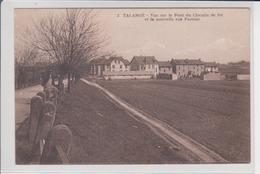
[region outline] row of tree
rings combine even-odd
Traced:
[[[86,9],[67,9],[62,12],[55,14],[50,14],[37,20],[27,30],[23,49],[16,49],[15,52],[16,66],[33,65],[38,61],[42,61],[54,67],[55,76],[59,78],[59,85],[60,87],[65,77],[69,79],[77,74],[81,73],[82,67],[90,60],[100,56],[101,51],[100,51],[104,44],[105,39],[102,36],[99,24],[95,19],[95,14],[92,10]],[[68,79],[68,89],[70,89],[71,83]]]

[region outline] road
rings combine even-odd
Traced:
[[[16,90],[15,93],[15,118],[16,128],[29,116],[30,110],[30,101],[32,97],[38,93],[38,92],[43,90],[43,87],[40,85],[34,85],[36,86],[29,87],[22,89]]]
[[[36,86],[26,87],[28,88],[19,89],[15,91],[15,118],[16,130],[22,122],[28,117],[29,117],[30,111],[30,101],[32,97],[38,93],[38,92],[43,90],[43,87],[40,85],[34,85]],[[67,87],[67,79],[64,80],[65,87]]]

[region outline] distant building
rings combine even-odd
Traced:
[[[155,76],[156,78],[159,73],[159,69],[158,62],[155,58],[154,56],[134,56],[130,63],[130,70],[133,71],[138,71],[153,72],[154,76],[154,78]]]
[[[129,61],[120,57],[111,57],[108,59],[104,58],[94,59],[91,61],[90,62],[90,75],[98,76],[102,76],[104,71],[111,71],[116,72],[125,71],[129,71]]]
[[[204,62],[205,70],[206,74],[208,72],[209,73],[210,72],[217,73],[219,71],[218,66],[216,62]]]
[[[101,76],[102,75],[104,70],[105,70],[105,67],[107,59],[105,58],[97,58],[99,59],[95,59],[91,60],[89,64],[90,68],[90,75],[99,76]]]
[[[158,62],[159,68],[159,73],[162,74],[172,74],[172,64],[168,61],[160,61]]]
[[[187,78],[200,77],[204,72],[204,63],[199,59],[172,59],[171,63],[172,63],[173,74],[174,73],[176,74],[178,78]]]
[[[219,68],[219,72],[223,75],[224,75],[226,80],[250,80],[250,68],[249,64],[248,66],[241,66],[233,65],[227,64],[229,65],[223,65]]]
[[[172,79],[172,73],[173,75],[172,68],[172,64],[168,61],[160,61],[158,62],[159,68],[159,73],[158,77],[162,79]]]
[[[130,67],[129,69],[129,61],[121,57],[110,57],[106,62],[105,71],[117,71],[115,72],[122,71],[129,71]]]

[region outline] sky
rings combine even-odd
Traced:
[[[178,9],[96,9],[95,12],[97,14],[95,19],[99,24],[103,34],[107,39],[105,50],[127,59],[131,60],[133,56],[155,56],[157,60],[162,61],[172,60],[172,58],[179,59],[200,59],[204,61],[215,61],[221,63],[234,62],[243,60],[250,61],[250,10],[245,8],[235,9],[185,9]],[[21,45],[24,31],[33,24],[33,20],[37,22],[41,17],[53,14],[60,14],[63,9],[16,9],[14,17],[15,21],[14,25],[15,29],[15,45]],[[170,14],[173,20],[152,21],[149,19],[168,19]],[[188,19],[192,18],[195,20],[184,20],[186,14],[191,15]],[[177,19],[182,18],[184,21],[177,21]],[[140,16],[132,16],[137,13]],[[216,16],[211,16],[212,13]],[[203,16],[198,18],[198,15]],[[154,16],[159,15],[158,18]],[[167,14],[165,16],[159,16]]]

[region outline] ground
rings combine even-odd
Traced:
[[[56,124],[62,123],[67,125],[72,130],[73,136],[73,145],[70,158],[70,162],[74,164],[146,164],[179,163],[189,163],[189,159],[186,154],[177,150],[173,149],[162,139],[155,134],[146,126],[138,122],[122,109],[118,107],[102,94],[102,92],[95,88],[87,85],[80,81],[73,89],[72,93],[66,95],[57,111]]]
[[[180,81],[154,80],[117,80],[107,81],[97,80],[98,83],[125,101],[158,119],[168,124],[219,154],[232,163],[250,162],[250,85],[248,81]],[[69,126],[73,134],[73,146],[70,155],[70,162],[73,164],[135,164],[192,163],[190,157],[185,152],[174,149],[160,137],[155,134],[150,128],[134,119],[130,114],[117,106],[99,90],[93,87],[87,85],[80,81],[73,88],[72,92],[65,95],[59,104],[55,124],[63,123]],[[18,140],[26,136],[26,126],[22,126],[16,133],[16,151],[18,158],[17,163],[21,164],[25,163],[28,156],[25,149],[20,146]],[[16,105],[21,101],[16,99]],[[17,90],[16,97],[19,97],[18,92]]]
[[[134,81],[114,80],[112,81],[98,81],[98,83],[125,101],[162,121],[166,122],[173,127],[214,151],[218,153],[223,157],[233,163],[242,163],[250,161],[250,85],[249,81],[177,81],[155,80],[142,80]]]

